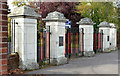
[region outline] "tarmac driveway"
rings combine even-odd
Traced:
[[[58,66],[55,66],[42,69],[34,71],[28,72],[25,74],[118,74],[118,51],[113,51],[110,53],[103,53],[97,54],[93,57],[82,57],[76,58],[68,62],[70,63],[62,65]]]

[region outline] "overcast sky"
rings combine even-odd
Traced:
[[[8,0],[8,4],[10,9],[13,9],[13,5],[12,4],[13,0]]]
[[[13,6],[12,2],[17,1],[15,0],[7,0],[9,6],[9,10],[10,8],[12,12],[13,10],[15,7],[16,6]],[[25,1],[27,0],[23,0]]]

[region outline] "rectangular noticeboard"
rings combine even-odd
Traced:
[[[59,36],[59,46],[63,46],[63,36]]]

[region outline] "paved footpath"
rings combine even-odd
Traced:
[[[34,71],[28,72],[25,74],[118,74],[118,51],[113,51],[110,53],[103,53],[97,54],[93,57],[84,57],[76,58],[68,62],[70,63],[62,65],[58,66],[55,66],[42,69]]]

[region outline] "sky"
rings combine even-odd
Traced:
[[[14,7],[12,4],[13,0],[8,0],[9,9],[13,9]]]
[[[10,8],[12,12],[13,10],[16,6],[13,5],[12,2],[17,0],[7,0],[9,6],[9,10]],[[27,0],[23,0],[25,1]]]

